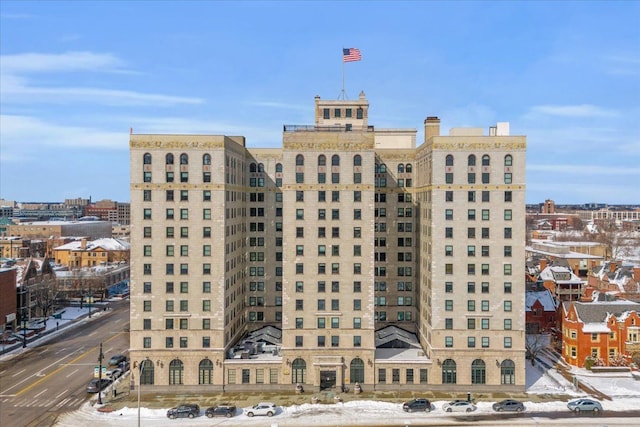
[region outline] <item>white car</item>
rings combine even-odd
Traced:
[[[276,411],[276,407],[274,403],[266,402],[262,402],[255,405],[250,408],[245,408],[245,414],[249,417],[253,417],[254,415],[271,417],[271,416],[275,415]]]
[[[476,406],[472,403],[467,401],[454,401],[447,403],[442,406],[442,410],[446,412],[471,412],[476,410]]]
[[[123,373],[122,369],[118,368],[107,371],[105,374],[105,378],[107,378],[113,381],[114,381],[124,374]]]

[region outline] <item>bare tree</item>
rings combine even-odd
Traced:
[[[32,292],[32,296],[38,309],[40,316],[46,319],[52,314],[55,309],[58,299],[60,296],[60,292],[58,288],[58,283],[53,277],[42,281]]]
[[[525,345],[526,358],[530,360],[533,367],[535,364],[535,360],[537,357],[544,349],[549,347],[549,336],[545,334],[526,334]]]

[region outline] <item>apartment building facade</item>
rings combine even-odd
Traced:
[[[437,117],[425,120],[425,143],[416,148],[416,129],[378,129],[368,123],[369,104],[362,92],[357,100],[315,100],[315,123],[307,126],[284,125],[282,148],[246,148],[244,137],[192,135],[131,135],[131,358],[134,364],[144,363],[140,382],[161,389],[205,390],[287,389],[301,383],[307,390],[359,386],[364,389],[428,388],[466,391],[524,389],[524,302],[525,136],[509,136],[508,124],[500,124],[484,136],[481,129],[453,129],[449,136],[441,136]],[[247,342],[249,332],[260,338]]]

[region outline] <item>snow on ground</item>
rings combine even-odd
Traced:
[[[140,409],[140,424],[147,426],[200,426],[207,425],[272,427],[305,426],[340,426],[407,425],[427,420],[440,425],[460,421],[460,417],[471,417],[475,414],[495,414],[491,408],[492,402],[479,402],[477,410],[473,414],[445,413],[440,409],[446,401],[433,401],[435,408],[430,414],[418,413],[406,413],[402,411],[400,403],[394,403],[375,401],[351,401],[351,402],[331,404],[305,404],[277,408],[277,413],[273,418],[261,417],[249,418],[238,410],[233,418],[218,418],[210,419],[202,415],[195,419],[169,420],[166,416],[166,409]],[[138,425],[138,408],[125,408],[109,413],[100,413],[88,403],[79,410],[61,417],[56,427],[74,427],[88,423],[95,427],[104,427],[116,425],[124,427]],[[541,402],[525,402],[526,412],[551,411],[549,412],[568,411],[565,401]],[[627,398],[603,402],[604,411],[616,411],[633,410],[638,408],[638,398]],[[626,419],[632,425],[638,425],[640,420]],[[206,408],[200,408],[202,413]]]

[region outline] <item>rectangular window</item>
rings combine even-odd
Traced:
[[[504,348],[512,348],[512,338],[510,337],[504,337]]]
[[[505,209],[504,212],[504,220],[508,220],[508,221],[512,220],[512,210],[510,209]]]
[[[489,337],[482,337],[482,348],[489,348]]]
[[[453,336],[445,336],[445,347],[448,348],[452,348],[453,346]]]
[[[445,219],[448,220],[453,220],[453,209],[446,209],[445,212]]]
[[[143,301],[143,311],[148,312],[152,311],[151,308],[151,302],[150,300],[147,300]]]
[[[339,336],[332,336],[331,339],[331,347],[339,347]]]
[[[476,213],[475,209],[469,209],[468,212],[468,220],[475,220],[476,218]]]
[[[445,310],[448,311],[453,311],[453,300],[445,300]]]
[[[512,302],[508,300],[506,301],[504,301],[504,310],[505,312],[509,312],[512,311]]]
[[[475,337],[468,337],[468,348],[475,348],[476,344],[475,343]]]
[[[490,210],[486,209],[483,209],[482,212],[482,220],[484,221],[488,221],[490,218]]]
[[[174,301],[172,300],[167,300],[165,303],[165,311],[168,312],[173,312],[174,310]]]

